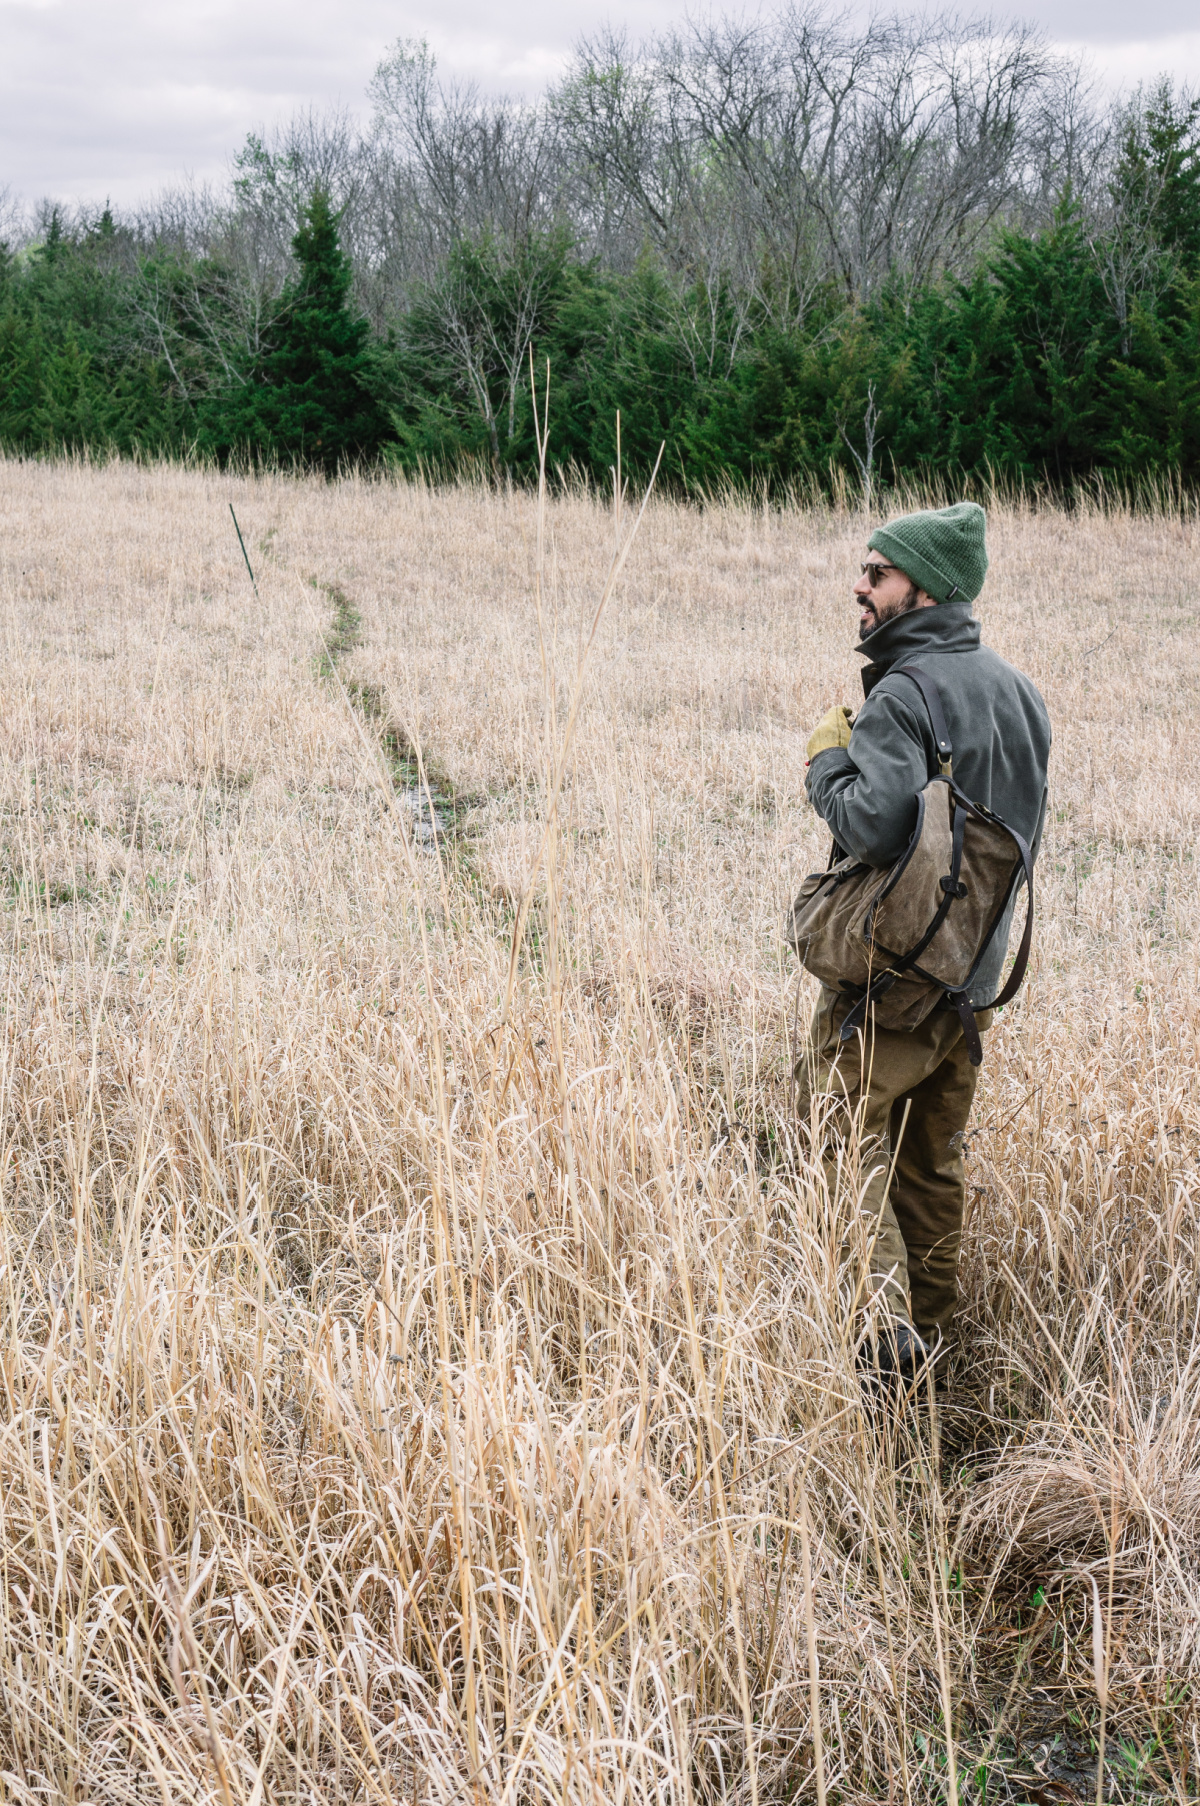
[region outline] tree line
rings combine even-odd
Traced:
[[[625,467],[646,471],[663,443],[667,480],[697,492],[731,481],[765,487],[992,479],[1064,489],[1095,476],[1194,484],[1200,470],[1200,101],[1166,79],[1130,97],[1103,97],[1030,26],[877,16],[865,26],[807,4],[753,21],[702,19],[638,43],[611,31],[581,42],[565,75],[534,103],[443,81],[426,46],[398,43],[369,84],[369,118],[311,113],[241,146],[224,189],[179,188],[125,214],[0,204],[0,445],[31,454],[72,449],[293,462],[328,470],[373,459],[444,473],[472,465],[523,480],[536,465],[529,371],[550,369],[550,461],[601,481],[616,460],[617,414]]]

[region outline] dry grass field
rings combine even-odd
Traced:
[[[1033,976],[991,1034],[971,1136],[964,1296],[947,1393],[890,1419],[862,1409],[841,1233],[863,1178],[851,1150],[832,1196],[791,1121],[791,1049],[812,997],[779,940],[785,904],[827,843],[804,798],[804,738],[819,712],[858,693],[851,583],[866,528],[853,514],[650,504],[577,675],[625,516],[582,496],[548,502],[539,631],[538,503],[527,494],[0,463],[0,892],[5,962],[0,1088],[0,1795],[10,1802],[369,1803],[744,1803],[1194,1799],[1200,1786],[1200,1118],[1196,525],[1193,515],[993,508],[984,634],[1043,688],[1057,731]],[[232,498],[257,571],[252,591],[228,514]]]

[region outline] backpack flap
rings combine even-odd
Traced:
[[[900,879],[880,892],[864,925],[878,959],[894,964],[897,959],[950,992],[968,985],[1003,916],[1023,867],[1020,840],[999,818],[986,816],[949,781],[938,777],[925,790],[925,829]]]

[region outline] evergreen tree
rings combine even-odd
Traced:
[[[300,272],[284,289],[265,334],[268,349],[237,388],[212,395],[202,410],[199,444],[225,457],[240,448],[314,466],[333,474],[342,463],[375,455],[388,431],[388,423],[372,392],[378,382],[377,359],[369,344],[369,325],[351,306],[352,267],[340,246],[337,225],[327,193],[318,187],[305,209],[292,244]]]
[[[1073,198],[1066,195],[1049,229],[1032,238],[1009,233],[992,271],[1003,298],[1011,349],[1008,353],[1009,423],[1021,446],[1026,467],[1034,478],[1063,488],[1096,467],[1109,419],[1108,373],[1119,349],[1117,328]]]
[[[527,232],[508,243],[489,233],[454,244],[437,279],[422,286],[414,295],[405,319],[388,347],[388,374],[398,402],[392,410],[396,460],[403,465],[453,465],[467,458],[486,457],[497,477],[504,468],[526,469],[535,455],[529,399],[529,353],[546,336],[574,289],[571,241],[561,230]]]
[[[185,410],[171,393],[167,369],[147,346],[132,300],[134,258],[129,234],[106,209],[95,226],[67,233],[57,212],[51,216],[45,242],[0,266],[0,444],[36,454],[89,448],[126,453],[177,450],[187,437]]]
[[[1140,204],[1156,241],[1189,273],[1200,269],[1200,98],[1176,97],[1169,81],[1163,77],[1146,104],[1138,108],[1127,129],[1113,184],[1116,202]]]
[[[1112,375],[1109,434],[1102,459],[1128,476],[1178,477],[1190,485],[1200,480],[1200,273],[1180,280],[1172,295],[1170,308],[1156,313],[1140,308],[1134,312],[1131,356],[1115,366]]]

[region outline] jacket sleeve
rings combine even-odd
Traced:
[[[805,781],[810,799],[844,851],[874,866],[889,866],[904,850],[916,824],[918,794],[929,780],[932,737],[928,748],[917,715],[895,695],[876,688],[864,704],[854,724],[848,748],[821,751],[811,761]]]

